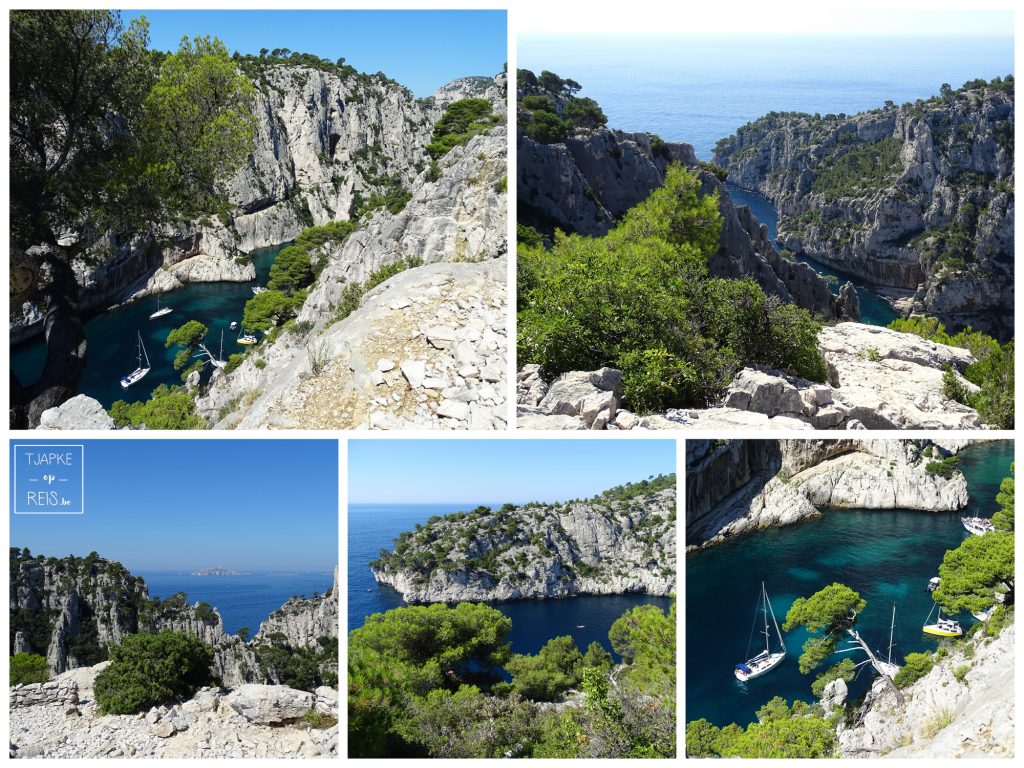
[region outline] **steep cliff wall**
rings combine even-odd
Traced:
[[[732,183],[759,192],[774,202],[781,215],[778,242],[796,253],[802,253],[880,286],[898,289],[909,299],[900,303],[901,309],[935,315],[955,330],[970,325],[1003,338],[1013,333],[1014,101],[1012,80],[989,83],[978,81],[934,99],[873,110],[853,116],[772,113],[746,125],[716,146],[715,162],[728,169]]]
[[[700,547],[761,528],[786,525],[820,514],[820,509],[845,507],[945,511],[961,509],[969,503],[966,480],[958,470],[948,478],[928,471],[928,463],[950,453],[928,440],[847,440],[797,440],[687,441],[687,547]]]
[[[674,486],[646,494],[638,493],[622,498],[608,496],[556,505],[506,505],[496,512],[486,507],[433,519],[417,531],[401,534],[394,550],[371,565],[376,580],[400,591],[407,602],[442,602],[564,597],[576,594],[615,594],[638,592],[666,595],[675,590],[675,493]]]
[[[285,638],[282,642],[290,646],[307,648],[316,646],[320,637],[338,637],[339,627],[338,592],[338,569],[335,568],[333,587],[322,595],[310,598],[291,598],[280,608],[272,612],[262,624],[254,640],[256,644],[270,641],[270,635],[279,634]]]

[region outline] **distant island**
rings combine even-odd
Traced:
[[[219,567],[212,568],[202,569],[192,573],[191,576],[240,576],[244,574],[231,569]]]

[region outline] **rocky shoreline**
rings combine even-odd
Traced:
[[[933,511],[952,511],[964,508],[969,502],[965,477],[956,469],[947,477],[927,471],[929,462],[954,453],[928,440],[729,440],[725,441],[691,440],[687,442],[687,550],[709,546],[755,530],[792,524],[822,514],[821,510],[847,507]]]

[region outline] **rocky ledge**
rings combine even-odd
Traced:
[[[42,686],[17,686],[11,691],[10,757],[79,758],[120,757],[237,758],[337,757],[338,747],[337,716],[338,693],[335,689],[323,687],[312,693],[277,685],[244,685],[230,692],[217,688],[202,688],[191,699],[169,706],[156,707],[136,715],[101,715],[94,699],[93,686],[96,675],[107,663],[93,667],[75,669]],[[60,698],[26,702],[28,690],[45,686],[70,692]],[[312,710],[327,728],[313,728],[305,718]]]
[[[906,705],[900,708],[881,684],[876,682],[866,696],[855,725],[849,728],[841,726],[838,733],[841,756],[849,757],[929,758],[946,761],[957,758],[1012,758],[1014,753],[1015,687],[1015,625],[1010,625],[994,638],[987,638],[980,632],[937,663],[930,672],[904,691]]]
[[[506,505],[497,511],[482,506],[473,511],[434,518],[417,531],[404,533],[397,539],[395,549],[371,564],[375,580],[401,592],[406,602],[421,603],[565,597],[578,594],[616,594],[640,592],[665,596],[675,591],[675,493],[673,477],[672,487],[648,493],[636,490],[622,498],[613,494],[556,505]]]
[[[859,323],[845,322],[823,327],[818,336],[819,349],[828,367],[828,383],[814,383],[774,369],[748,367],[739,371],[715,408],[671,409],[663,413],[640,416],[621,409],[624,386],[621,372],[607,368],[592,372],[569,372],[548,384],[537,365],[527,364],[517,374],[517,426],[522,429],[728,429],[732,428],[811,429],[983,429],[978,412],[943,395],[943,374],[951,368],[963,386],[972,393],[978,388],[960,375],[975,360],[969,351],[929,341],[914,335]]]
[[[687,442],[687,547],[702,547],[759,529],[782,526],[820,515],[822,510],[849,507],[872,509],[905,509],[925,511],[954,511],[966,507],[970,501],[965,478],[958,470],[946,477],[928,470],[929,463],[951,455],[949,451],[928,440],[745,440],[723,441],[693,440]]]

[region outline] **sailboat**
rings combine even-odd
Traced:
[[[223,360],[223,354],[224,332],[222,328],[219,357],[216,360],[211,357],[210,362],[215,368],[222,369],[226,366],[226,361]]]
[[[236,340],[237,343],[243,345],[255,345],[258,341],[257,337],[254,334],[246,332],[243,328]]]
[[[892,620],[890,630],[890,640],[887,651],[887,656],[886,661],[878,660],[878,665],[891,679],[900,671],[900,666],[892,662],[892,650],[894,646],[893,638],[893,634],[895,623],[895,604],[893,604]]]
[[[169,307],[165,307],[161,308],[160,303],[160,299],[158,296],[157,306],[157,310],[150,314],[149,318],[152,319],[163,316],[172,312],[173,312],[173,308]]]
[[[963,635],[963,630],[958,621],[951,619],[942,617],[941,610],[941,606],[936,606],[939,608],[936,624],[925,624],[922,629],[923,633],[943,637],[958,637]],[[931,619],[931,611],[928,618]]]
[[[982,535],[995,530],[991,520],[987,518],[975,517],[962,517],[961,522],[965,529],[973,535]]]
[[[737,679],[743,682],[762,676],[780,664],[786,656],[786,647],[780,631],[763,582],[762,581],[761,611],[764,617],[764,630],[760,633],[765,635],[765,649],[743,663],[735,665],[734,673]],[[771,612],[772,623],[782,651],[773,652],[771,648],[771,633],[769,629],[768,617]],[[750,649],[748,644],[748,654]]]
[[[980,622],[984,622],[988,620],[996,609],[998,604],[994,604],[987,609],[980,611],[972,611],[972,616]]]
[[[137,338],[138,342],[137,351],[137,366],[135,370],[120,379],[120,384],[122,388],[126,389],[146,376],[151,369],[150,363],[148,356],[141,338],[141,333],[137,331]],[[145,357],[145,366],[141,363]]]

